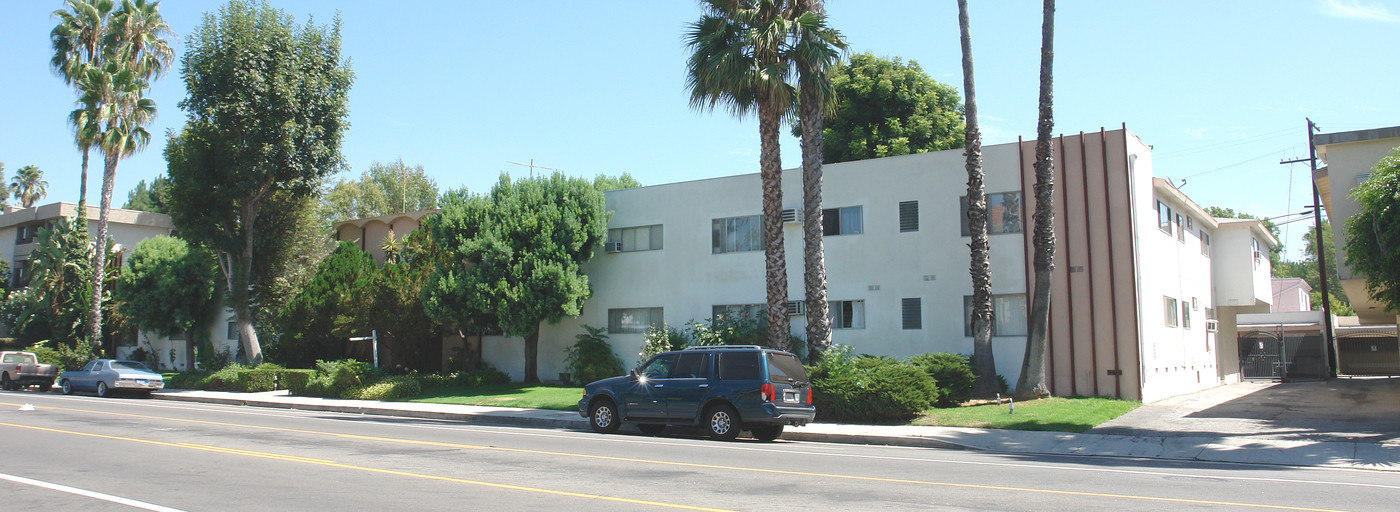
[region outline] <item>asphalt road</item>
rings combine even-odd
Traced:
[[[660,437],[469,425],[463,423],[146,400],[0,391],[0,500],[5,510],[297,510],[738,510],[769,511],[794,510],[1394,510],[1400,495],[1400,473],[1092,457],[1022,456],[965,451],[791,442],[715,442],[679,433]]]

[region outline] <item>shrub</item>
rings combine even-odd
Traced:
[[[287,387],[294,395],[313,396],[331,398],[347,397],[359,389],[375,383],[383,378],[383,374],[368,363],[351,359],[333,361],[316,361],[316,374],[307,378],[305,382],[289,382]]]
[[[174,374],[165,380],[166,388],[179,389],[204,389],[204,385],[211,372],[201,371],[187,371]]]
[[[668,326],[663,325],[662,327],[649,326],[643,333],[643,347],[639,355],[638,366],[652,357],[663,352],[682,349],[687,345],[686,336],[676,329]]]
[[[347,398],[366,400],[389,400],[409,398],[419,395],[422,390],[419,380],[406,376],[399,376],[388,378],[368,386],[348,390],[342,397]]]
[[[197,389],[201,389],[215,391],[237,391],[241,390],[238,376],[239,372],[249,369],[248,367],[236,364],[232,364],[209,374],[204,381]]]
[[[955,407],[971,398],[975,377],[967,358],[958,354],[946,353],[928,353],[912,357],[908,361],[928,374],[933,378],[940,392],[933,406],[942,408]]]
[[[605,329],[584,325],[585,333],[577,335],[577,342],[567,350],[566,363],[574,383],[584,384],[602,379],[624,374],[623,361],[612,352]]]
[[[30,352],[35,354],[39,362],[43,364],[51,364],[61,366],[63,362],[61,354],[57,351],[46,346],[40,345],[37,345],[26,348],[20,350]]]
[[[809,368],[814,394],[814,403],[821,418],[841,422],[874,423],[905,422],[932,405],[938,392],[933,380],[929,375],[914,365],[893,359],[867,357],[849,358],[849,349],[828,350],[817,366]]]
[[[502,384],[507,384],[511,382],[510,377],[506,374],[488,365],[482,369],[459,374],[457,379],[460,385],[475,386]]]

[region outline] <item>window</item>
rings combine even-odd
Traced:
[[[648,226],[608,229],[607,243],[621,243],[621,252],[661,250],[663,246],[663,232],[662,225],[653,225]]]
[[[760,320],[766,318],[766,304],[742,304],[740,305],[715,305],[712,309],[712,322],[718,322],[722,316],[724,319],[733,320],[739,319],[748,320]]]
[[[918,205],[918,201],[904,201],[899,203],[899,228],[900,232],[916,232],[919,230]]]
[[[1262,256],[1261,244],[1258,238],[1251,238],[1251,243],[1253,252],[1253,256],[1257,265]]]
[[[864,318],[865,306],[863,300],[856,300],[852,301],[830,301],[829,317],[832,329],[864,329],[865,325]]]
[[[227,327],[226,339],[233,341],[241,341],[240,334],[237,322],[228,322]]]
[[[1185,219],[1186,223],[1186,227],[1187,231],[1194,231],[1194,223],[1193,218],[1188,215]]]
[[[21,225],[17,227],[17,232],[16,245],[23,244],[33,243],[36,237],[39,226],[37,225]]]
[[[904,298],[901,300],[902,310],[902,328],[906,330],[915,330],[922,329],[921,316],[921,298]]]
[[[651,308],[608,309],[608,333],[642,333],[649,327],[660,327],[664,324],[663,308],[655,307]]]
[[[1026,294],[1002,294],[993,296],[993,336],[1025,336],[1028,331],[1026,304]],[[964,302],[965,336],[973,336],[972,327],[972,316],[973,296],[964,296]]]
[[[680,378],[684,379],[697,378],[709,378],[708,354],[704,353],[683,353],[678,356],[674,365],[671,370],[670,378]]]
[[[1184,329],[1191,329],[1191,308],[1181,307],[1181,327]]]
[[[859,234],[863,233],[863,225],[862,206],[823,209],[823,236],[829,236]]]
[[[1172,215],[1170,207],[1161,200],[1157,201],[1157,206],[1159,221],[1159,229],[1169,234],[1171,233],[1172,229],[1171,223]]]
[[[762,219],[761,215],[714,219],[712,223],[712,253],[717,254],[735,252],[754,251],[763,250]]]
[[[1174,298],[1164,296],[1164,313],[1165,325],[1169,327],[1178,327],[1178,301]]]
[[[1020,193],[1016,192],[987,194],[988,210],[988,234],[1018,233],[1022,231],[1021,220]],[[961,207],[961,218],[962,236],[970,236],[971,232],[968,222],[968,202],[967,197],[963,195],[960,199]]]
[[[1183,221],[1183,217],[1179,212],[1176,216],[1176,234],[1178,241],[1184,243],[1185,239],[1185,231]]]
[[[718,360],[718,366],[719,380],[753,380],[761,378],[761,352],[720,352]]]
[[[644,365],[638,372],[640,376],[646,379],[661,379],[670,378],[671,370],[676,358],[675,354],[658,355]]]
[[[28,260],[15,261],[12,269],[10,282],[11,288],[17,289],[27,287],[30,279],[29,262]]]
[[[1211,241],[1210,236],[1203,228],[1200,232],[1200,239],[1201,253],[1207,257],[1211,257]]]

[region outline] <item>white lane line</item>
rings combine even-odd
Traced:
[[[141,509],[159,512],[184,512],[178,509],[172,508],[87,490],[11,475],[0,473],[0,480],[6,480],[14,482],[82,496]]]

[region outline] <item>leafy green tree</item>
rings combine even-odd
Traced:
[[[1260,220],[1267,231],[1277,240],[1282,240],[1281,232],[1277,225],[1269,219],[1257,217],[1247,213],[1241,212],[1236,212],[1231,208],[1224,208],[1213,206],[1205,207],[1205,211],[1214,218],[1249,219]],[[1272,266],[1276,268],[1280,265],[1283,251],[1282,245],[1280,245],[1269,249],[1269,258]],[[1287,277],[1274,273],[1273,277]]]
[[[10,292],[3,310],[6,324],[10,326],[13,335],[29,343],[50,339],[71,347],[83,338],[84,323],[92,269],[91,249],[84,223],[75,218],[61,220],[51,225],[39,228],[34,247],[29,256],[22,288]]]
[[[18,169],[7,190],[26,208],[32,207],[36,201],[40,200],[46,195],[48,182],[42,179],[43,173],[36,165],[27,165]]]
[[[257,235],[268,227],[279,228],[263,216],[289,215],[300,210],[302,201],[314,195],[323,179],[339,171],[344,161],[340,151],[348,111],[347,94],[354,76],[340,53],[340,18],[328,26],[295,26],[291,16],[266,4],[234,0],[214,14],[207,14],[191,36],[181,66],[189,96],[179,104],[189,114],[184,130],[171,136],[165,152],[169,167],[172,218],[184,237],[214,249],[225,278],[245,357],[256,365],[263,358],[251,308],[255,269],[269,260],[266,255],[284,250],[287,241]]]
[[[972,324],[974,373],[978,376],[974,388],[974,395],[981,397],[991,396],[999,391],[991,342],[993,315],[987,222],[987,207],[981,151],[981,137],[978,123],[967,0],[958,0],[961,52],[967,122],[965,127],[966,167],[968,178],[968,223],[971,234],[970,253],[970,273],[973,286]]]
[[[129,191],[127,199],[121,208],[148,212],[169,214],[169,179],[164,176],[157,176],[148,183],[144,179],[138,182],[136,187]]]
[[[378,332],[381,343],[389,350],[397,364],[421,371],[438,371],[442,350],[442,330],[427,314],[422,298],[424,289],[436,270],[437,261],[430,252],[436,250],[430,244],[428,230],[419,229],[412,232],[406,237],[401,251],[403,256],[386,263],[375,272],[370,288],[371,304],[368,317],[370,327]]]
[[[788,289],[782,220],[781,156],[779,142],[779,131],[783,116],[790,112],[797,94],[789,81],[792,71],[788,53],[791,48],[792,23],[788,16],[788,3],[783,0],[706,0],[701,2],[703,14],[699,20],[690,24],[684,39],[692,53],[688,59],[686,84],[692,108],[710,110],[722,104],[738,117],[757,112],[760,141],[760,172],[765,259],[765,278],[771,346],[785,349],[789,346],[790,320],[786,312]]]
[[[1372,297],[1393,312],[1400,311],[1400,147],[1374,165],[1371,176],[1348,194],[1358,205],[1359,211],[1345,221],[1346,249],[1346,262],[1356,274],[1365,276],[1366,287]]]
[[[621,175],[615,176],[610,176],[603,174],[598,174],[595,178],[593,182],[594,187],[601,191],[607,191],[643,187],[642,183],[625,171]]]
[[[8,201],[10,194],[8,188],[0,187],[0,208],[8,207]],[[4,163],[0,161],[0,182],[3,182],[4,178]]]
[[[123,313],[140,329],[163,336],[186,335],[186,368],[195,369],[196,345],[202,350],[212,349],[208,334],[211,320],[220,302],[217,285],[217,270],[213,255],[178,238],[162,236],[143,240],[136,245],[125,270],[121,272],[120,283],[116,291]]]
[[[370,329],[368,317],[372,303],[370,293],[375,272],[375,265],[370,255],[352,242],[342,242],[317,267],[314,277],[287,305],[280,342],[269,347],[274,359],[292,367],[310,367],[318,360],[334,360],[350,357],[348,337],[368,335]]]
[[[1055,246],[1053,201],[1054,191],[1053,154],[1051,144],[1053,125],[1053,33],[1055,0],[1043,0],[1043,14],[1038,115],[1035,169],[1036,181],[1034,187],[1035,199],[1033,246],[1033,263],[1034,273],[1031,305],[1028,316],[1029,329],[1023,363],[1016,388],[1016,397],[1024,399],[1047,397],[1050,393],[1045,372],[1050,303],[1051,282],[1054,265]]]
[[[885,58],[869,53],[852,55],[849,61],[838,64],[831,72],[831,87],[836,99],[836,107],[833,113],[827,114],[823,130],[823,159],[826,164],[957,148],[963,147],[964,113],[958,92],[953,86],[936,81],[927,74],[915,60],[906,64],[899,57]],[[802,130],[794,127],[795,135]]]
[[[438,207],[438,189],[434,180],[427,176],[421,164],[410,168],[400,158],[387,164],[376,161],[363,173],[358,181],[341,180],[328,191],[323,200],[331,218],[336,221],[434,209]]]
[[[480,327],[483,321],[493,321],[508,335],[524,337],[525,382],[539,382],[537,367],[540,324],[579,315],[584,302],[591,296],[588,277],[582,273],[581,265],[589,260],[605,238],[607,217],[603,194],[584,179],[556,175],[513,181],[505,174],[486,197],[472,197],[449,204],[427,224],[447,263],[437,269],[424,289],[423,300],[428,316],[441,325],[462,328]]]
[[[1273,270],[1273,277],[1279,278],[1290,277],[1302,278],[1311,288],[1311,303],[1318,309],[1322,303],[1321,296],[1321,282],[1318,276],[1316,230],[1311,227],[1303,236],[1304,248],[1302,261],[1281,261]],[[1340,261],[1337,259],[1330,222],[1324,218],[1322,223],[1323,243],[1329,273],[1328,282],[1332,314],[1340,316],[1350,316],[1355,314],[1344,289],[1341,288],[1337,270]]]

